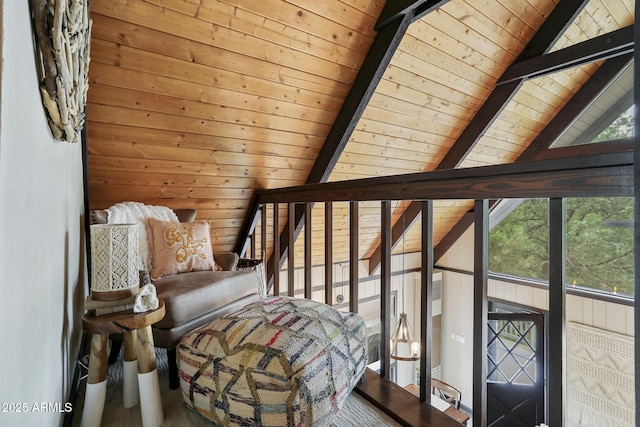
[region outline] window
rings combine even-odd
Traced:
[[[632,137],[634,136],[633,105],[629,109],[620,114],[620,116],[601,132],[593,141],[594,142],[609,141]]]
[[[566,278],[568,284],[622,294],[633,295],[633,198],[577,198],[567,199],[566,208]],[[530,199],[524,201],[491,230],[489,238],[489,267],[491,271],[520,277],[544,280],[548,280],[548,199]]]

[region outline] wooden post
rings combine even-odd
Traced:
[[[549,365],[548,369],[549,377],[548,385],[549,419],[549,425],[564,425],[565,412],[566,368],[566,324],[565,303],[566,295],[565,272],[565,237],[566,233],[565,200],[554,198],[549,200],[549,346],[548,353]]]
[[[265,263],[267,283],[267,288],[268,290],[269,276],[268,270],[270,266],[267,261],[267,249],[266,251],[267,245],[267,219],[266,204],[262,204],[259,209],[260,210],[261,228],[260,232],[261,236],[261,246],[260,248],[263,261]]]
[[[279,205],[276,201],[273,205],[273,252],[272,256],[273,262],[273,285],[274,295],[279,295],[280,293],[279,287],[280,277],[280,243],[279,220]]]
[[[359,298],[358,294],[359,280],[359,205],[357,201],[350,202],[350,281],[349,291],[350,289],[349,308],[350,312],[358,313]]]
[[[290,240],[287,251],[288,287],[288,296],[295,297],[295,250],[294,252],[295,241],[293,237],[295,230],[295,203],[288,203],[288,231],[290,238]]]
[[[640,130],[640,114],[636,108],[634,115],[634,125],[636,130],[634,134],[634,235],[634,286],[635,291],[634,318],[634,338],[635,345],[634,349],[636,362],[640,353],[640,304],[638,303],[640,284],[640,172]],[[640,424],[640,363],[635,362],[635,415],[636,425]],[[640,67],[636,65],[634,68],[634,89],[633,96],[635,106],[640,105]],[[636,19],[634,25],[634,41],[635,46],[640,46],[640,20]],[[640,49],[634,49],[634,63],[639,65],[640,57]],[[635,0],[635,11],[640,10],[640,0]]]
[[[387,380],[390,376],[390,310],[391,286],[391,202],[382,200],[381,205],[381,309],[381,319],[380,334],[381,338],[380,351],[380,375]]]
[[[333,217],[332,213],[333,206],[331,202],[327,202],[325,205],[325,303],[329,305],[333,305]]]
[[[488,290],[488,200],[475,200],[474,247],[474,304],[473,327],[474,334],[473,343],[473,427],[487,427],[487,421],[487,350],[488,300],[487,294]]]
[[[305,203],[304,208],[304,261],[304,297],[311,300],[312,288],[312,244],[312,203]]]
[[[432,346],[433,278],[433,201],[430,200],[422,202],[422,248],[421,252],[422,256],[421,281],[421,315],[420,338],[421,353],[420,364],[420,379],[419,383],[420,393],[420,401],[425,402],[430,395],[432,354],[431,350]]]

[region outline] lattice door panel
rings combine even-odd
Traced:
[[[504,426],[532,426],[544,421],[544,345],[543,316],[539,314],[517,313],[489,313],[487,364],[487,383],[488,425],[493,427]]]

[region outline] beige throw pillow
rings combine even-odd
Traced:
[[[168,275],[196,271],[214,270],[215,264],[210,241],[210,228],[208,222],[202,221],[184,223],[166,222],[149,217],[148,222],[152,237],[153,268],[151,274],[152,279],[156,280]]]

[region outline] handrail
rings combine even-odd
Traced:
[[[480,199],[566,197],[633,196],[633,152],[621,152],[561,159],[535,161],[501,165],[497,165],[370,178],[282,188],[257,190],[254,196],[259,204],[276,202],[283,203],[394,200]]]
[[[387,218],[381,226],[382,245],[389,250],[384,253],[381,292],[381,332],[387,331],[389,327],[388,307],[390,284],[390,255],[391,225],[389,219],[392,200],[421,200],[423,221],[423,253],[422,262],[424,280],[421,301],[422,308],[429,306],[430,275],[424,274],[434,267],[430,206],[434,200],[459,199],[476,200],[475,223],[488,223],[488,200],[510,198],[551,198],[561,208],[564,197],[632,196],[634,192],[634,157],[631,151],[568,158],[534,161],[522,163],[391,176],[256,191],[251,202],[252,210],[264,213],[266,205],[273,204],[274,227],[277,226],[278,206],[289,206],[289,221],[300,214],[309,215],[313,203],[350,202],[352,212],[350,222],[357,227],[357,201],[381,201],[381,218]],[[484,304],[487,298],[486,275],[481,272],[487,269],[486,244],[488,232],[487,227],[476,227],[475,241],[484,241],[475,250],[476,266],[474,275],[475,291],[474,329],[476,334],[482,331]],[[289,249],[288,236],[284,243],[287,247],[279,247],[283,237],[275,229],[269,236],[274,239],[275,261],[268,266],[268,278],[275,277],[274,273],[285,259],[282,254]],[[357,260],[358,253],[352,250],[349,255],[352,266],[350,274],[350,310],[357,311],[358,289]],[[482,365],[474,368],[474,408],[486,399]],[[387,378],[388,342],[383,333],[381,359],[381,375]],[[422,349],[426,347],[431,328],[429,316],[423,316],[424,331],[421,335]],[[430,375],[421,359],[421,402],[425,401],[424,382]],[[560,241],[554,241],[556,267],[564,262]],[[262,220],[262,250],[265,250],[267,238],[265,216]],[[556,302],[553,311],[555,324],[564,320]],[[305,296],[310,297],[310,274],[305,274]],[[479,340],[473,354],[482,359],[483,348]],[[566,292],[565,288],[555,291],[555,299],[564,298]],[[554,332],[551,342],[561,342],[562,337]],[[474,420],[480,420],[487,414],[483,411],[474,415]],[[310,258],[305,254],[305,269],[310,268]],[[291,227],[285,227],[285,232],[295,234]],[[423,352],[422,360],[430,359],[430,355]],[[553,221],[563,221],[556,214]],[[560,274],[555,281],[563,279]],[[306,221],[307,228],[311,221]]]

